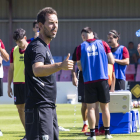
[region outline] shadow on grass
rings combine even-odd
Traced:
[[[70,137],[76,137],[85,136],[84,133],[78,133],[74,132],[76,133],[66,132],[63,132],[59,133],[59,136],[62,137],[67,137],[65,136]]]
[[[8,132],[3,132],[3,135],[12,135],[12,137],[16,137],[23,138],[25,135],[26,134],[22,131],[6,131]]]
[[[72,130],[81,131],[82,129],[82,127],[64,127],[64,128]]]
[[[7,132],[3,132],[3,134],[19,134],[19,133],[23,134],[25,132],[21,131],[5,131]]]
[[[74,138],[72,139],[66,139],[69,140],[74,140]],[[77,140],[83,140],[83,138],[80,139],[80,138]],[[59,139],[62,140],[67,140],[65,139]],[[87,139],[86,137],[85,140]]]

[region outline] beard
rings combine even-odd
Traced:
[[[52,36],[48,33],[51,31],[47,31],[49,30],[44,26],[44,35],[48,38],[52,39],[56,37],[52,35]],[[55,29],[50,30],[53,31]]]
[[[111,46],[115,44],[111,42],[110,42],[107,43]]]

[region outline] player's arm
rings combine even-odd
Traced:
[[[73,54],[72,59],[74,62],[73,70],[71,71],[72,75],[72,82],[74,86],[77,86],[77,81],[78,83],[77,77],[75,71],[76,57],[76,53],[77,47],[76,47]]]
[[[109,65],[110,64],[114,64],[115,63],[113,55],[109,46],[105,41],[102,41],[105,51],[107,55]]]
[[[126,47],[124,47],[123,50],[123,59],[121,60],[115,59],[115,62],[121,65],[129,65],[129,53]]]
[[[72,82],[74,86],[77,86],[77,80],[78,82],[77,77],[75,71],[75,65],[76,61],[74,61],[74,63],[72,71],[71,70],[72,76]]]
[[[81,61],[79,61],[81,60],[77,61],[77,65],[79,70],[82,71]]]
[[[124,58],[126,59],[118,60],[120,59],[115,59],[115,62],[121,65],[129,65],[129,58]]]
[[[5,61],[9,61],[9,55],[4,48],[1,47],[4,46],[3,43],[0,42],[0,52],[2,57]]]
[[[107,52],[108,63],[110,64],[114,64],[115,60],[114,62],[114,58],[112,52],[108,53]]]
[[[8,74],[8,95],[11,99],[13,94],[12,91],[11,84],[13,79],[14,67],[14,63],[10,63]]]
[[[113,72],[112,75],[112,82],[110,91],[113,92],[114,92],[115,88],[115,82],[116,80],[115,76],[115,72]]]
[[[41,77],[48,76],[60,70],[72,70],[73,68],[73,61],[71,60],[69,60],[70,54],[68,54],[67,58],[62,62],[57,63],[53,64],[44,65],[44,63],[42,62],[37,62],[32,65],[33,72],[36,77]]]
[[[2,64],[2,60],[3,60],[1,56],[0,57],[0,68]]]

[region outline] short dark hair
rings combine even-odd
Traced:
[[[24,29],[20,28],[18,28],[17,30],[16,28],[16,32],[15,30],[13,34],[13,39],[16,41],[23,39],[26,34],[26,31]]]
[[[94,38],[95,39],[99,39],[98,36],[99,35],[95,32],[93,32]]]
[[[38,24],[40,21],[43,25],[45,23],[46,19],[45,20],[46,14],[53,14],[57,15],[57,12],[51,7],[46,7],[42,9],[42,11],[41,9],[37,15],[37,20]]]
[[[90,27],[86,27],[81,30],[81,35],[84,31],[85,33],[89,33],[93,32],[91,28]]]
[[[33,23],[33,28],[35,28],[36,23],[37,25],[37,21],[36,19]]]
[[[113,35],[113,38],[118,38],[119,41],[120,37],[120,33],[119,33],[115,30],[110,30],[108,34],[109,35]]]

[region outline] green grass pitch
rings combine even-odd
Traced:
[[[59,134],[59,139],[62,140],[76,140],[74,139],[81,140],[86,140],[87,138],[82,132],[81,134],[82,124],[83,126],[80,110],[81,105],[79,104],[74,105],[66,104],[58,104],[57,106],[57,110],[58,124],[61,126],[71,130],[68,132],[62,132],[62,130]],[[2,131],[4,136],[0,137],[0,140],[20,140],[25,135],[24,130],[19,119],[18,113],[16,108],[15,105],[0,105],[0,128]],[[117,134],[119,135],[113,135],[112,134],[113,138],[112,140],[139,140],[140,138],[140,133],[133,133],[131,134],[127,134],[123,135]],[[100,140],[104,139],[104,136],[97,136],[96,140]],[[76,107],[76,115],[74,115],[74,110]],[[74,122],[76,118],[76,123],[74,123]],[[75,128],[74,126],[75,124]]]

